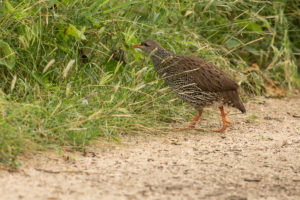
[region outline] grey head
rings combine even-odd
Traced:
[[[154,40],[146,39],[148,40],[142,41],[140,45],[136,45],[135,48],[139,48],[143,50],[145,53],[150,54],[150,56],[152,60],[154,65],[158,65],[162,62],[161,61],[167,58],[172,55],[174,54],[164,49],[159,43]]]
[[[148,39],[144,41],[139,45],[135,48],[139,48],[141,49],[148,54],[152,53],[156,53],[155,52],[160,50],[164,50],[164,49],[159,43],[154,40],[153,40]]]

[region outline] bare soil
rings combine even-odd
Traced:
[[[95,146],[84,155],[77,153],[64,153],[63,157],[55,153],[40,153],[29,159],[26,159],[18,172],[0,171],[0,199],[44,199],[48,200],[105,199],[224,199],[229,200],[272,199],[300,199],[300,97],[285,99],[257,99],[246,103],[247,114],[243,115],[234,110],[228,115],[228,119],[233,123],[224,134],[210,132],[212,128],[216,129],[221,125],[219,115],[215,114],[205,116],[201,123],[197,125],[198,129],[191,131],[178,131],[171,134],[144,137],[140,136],[124,137],[121,144],[110,144]]]

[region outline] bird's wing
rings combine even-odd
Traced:
[[[201,90],[205,91],[214,92],[218,92],[231,90],[235,90],[239,87],[237,83],[232,80],[227,74],[217,67],[210,63],[202,59],[196,57],[188,56],[180,56],[176,64],[179,69],[179,73],[186,73],[190,83],[192,82],[197,84],[197,85]]]

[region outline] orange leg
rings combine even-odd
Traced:
[[[202,114],[202,111],[198,111],[198,112],[188,127],[190,129],[194,129],[195,127],[196,122],[198,121]]]
[[[175,130],[183,131],[181,130],[194,129],[196,124],[196,123],[200,118],[202,114],[202,110],[198,111],[198,112],[192,121],[189,125],[188,127],[184,128],[178,128]]]
[[[230,122],[226,119],[226,115],[229,114],[224,112],[224,107],[222,106],[220,107],[219,107],[221,114],[223,125],[221,129],[217,130],[212,130],[215,132],[224,132],[226,129],[228,124],[231,124],[231,122]]]

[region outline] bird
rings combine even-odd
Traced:
[[[194,129],[197,122],[200,118],[205,107],[211,106],[216,104],[221,112],[222,122],[222,128],[212,131],[221,133],[225,131],[228,126],[231,122],[226,119],[227,114],[224,110],[224,105],[231,106],[239,109],[242,113],[246,113],[246,110],[239,96],[239,85],[234,81],[226,73],[216,66],[206,60],[193,56],[175,54],[165,49],[155,40],[148,39],[133,47],[140,49],[147,54],[149,54],[155,70],[168,86],[185,102],[189,104],[196,109],[197,113],[187,128],[190,129]]]

